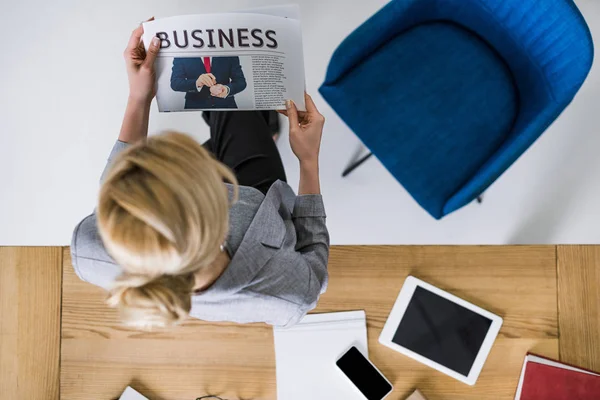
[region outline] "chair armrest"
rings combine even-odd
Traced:
[[[444,206],[442,215],[446,215],[464,206],[480,195],[514,163],[545,131],[558,117],[564,109],[566,104],[550,103],[532,119],[523,118],[517,121],[514,130],[506,141],[490,159],[479,169],[475,175],[447,200]]]
[[[555,101],[562,102],[567,98],[573,98],[589,73],[593,59],[594,50],[591,34],[584,18],[572,0],[553,0],[540,3],[540,0],[470,0],[473,6],[478,6],[483,12],[481,17],[470,20],[466,25],[483,36],[505,59],[513,71],[522,90],[530,91],[526,87],[531,76],[523,75],[521,60],[529,59],[528,63],[535,66],[536,70],[529,72],[541,76]],[[493,20],[496,26],[492,31],[486,30],[486,19],[490,27]],[[515,46],[521,49],[515,58]]]

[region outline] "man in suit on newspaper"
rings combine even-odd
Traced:
[[[244,90],[247,85],[239,58],[240,57],[209,57],[175,58],[172,65],[171,88],[175,91],[186,93],[185,109],[219,109],[238,108],[234,96]]]

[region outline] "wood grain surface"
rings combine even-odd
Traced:
[[[218,394],[233,400],[239,398],[274,399],[275,381],[275,371],[272,329],[265,325],[245,325],[210,323],[192,320],[175,329],[152,332],[141,332],[121,326],[116,312],[104,305],[105,291],[79,280],[72,268],[69,254],[66,249],[64,270],[63,319],[61,359],[61,396],[62,400],[75,399],[116,399],[129,383],[143,394],[153,400],[169,399],[190,400],[205,394]]]
[[[0,247],[0,398],[14,400],[50,400],[59,399],[59,365],[62,263],[61,248]]]
[[[585,368],[600,372],[600,246],[558,246],[557,251],[559,320],[560,324],[560,357],[562,361]]]
[[[391,399],[403,399],[418,387],[429,400],[452,400],[513,399],[525,353],[532,350],[549,357],[558,357],[558,336],[556,294],[555,248],[550,246],[349,246],[333,248],[330,261],[331,285],[328,291],[321,299],[317,312],[364,309],[367,315],[370,358],[391,381],[395,389]],[[502,329],[476,385],[472,388],[378,344],[379,336],[404,280],[409,275],[413,275],[505,318]]]
[[[315,312],[325,312],[364,309],[367,313],[370,354],[373,362],[389,377],[396,389],[391,399],[402,399],[418,386],[429,400],[512,399],[525,352],[532,350],[549,357],[558,357],[555,246],[454,247],[450,246],[351,246],[332,248],[330,263],[330,286]],[[275,399],[275,368],[272,329],[262,324],[248,325],[220,324],[191,321],[178,328],[161,332],[143,333],[120,326],[116,313],[103,304],[105,292],[81,281],[73,273],[68,250],[65,250],[63,308],[61,379],[61,399],[115,399],[129,383],[152,400],[173,399],[192,399],[203,394],[217,394],[229,399]],[[506,320],[476,387],[470,387],[415,362],[378,344],[377,339],[405,278],[410,273],[502,316]]]

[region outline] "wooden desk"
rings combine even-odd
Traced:
[[[21,248],[13,247],[0,247],[0,398],[8,400],[26,400],[59,399],[59,375],[62,257],[62,248],[36,247]]]
[[[525,352],[532,351],[600,371],[600,246],[382,246],[333,247],[330,260],[330,286],[315,312],[363,309],[367,312],[370,355],[375,364],[390,378],[396,388],[391,400],[402,399],[416,386],[431,400],[512,399]],[[207,323],[193,320],[172,331],[143,333],[121,327],[115,312],[105,307],[103,291],[80,281],[74,274],[67,249],[63,249],[62,313],[60,359],[60,377],[57,368],[50,368],[43,379],[32,380],[30,374],[41,374],[39,369],[22,368],[8,377],[0,376],[0,389],[2,393],[19,379],[38,384],[21,399],[58,399],[54,390],[60,379],[60,399],[115,399],[129,383],[152,400],[192,400],[209,392],[231,399],[275,399],[275,369],[272,330],[269,326]],[[404,279],[408,274],[412,274],[503,316],[505,322],[476,386],[470,387],[426,367],[378,344],[377,339]],[[18,346],[29,350],[6,353],[15,337],[32,328],[31,322],[19,325],[6,334],[7,321],[2,324],[0,366],[8,367],[18,354],[23,365],[34,365],[23,358],[43,356],[52,365],[59,365],[50,355],[57,354],[56,320],[40,318],[36,329],[49,335],[24,335],[32,340]],[[8,293],[44,290],[60,294],[60,268],[48,268],[57,276],[49,281],[59,284],[50,286],[45,280],[21,280],[16,288],[0,292],[2,317],[11,310]],[[43,264],[42,259],[10,256],[2,265],[2,289],[10,289],[11,272],[28,267],[27,261]],[[42,314],[57,309],[56,301],[37,302],[36,313]],[[55,265],[60,258],[51,251],[45,251],[48,265]],[[12,312],[13,320],[28,319],[33,314],[20,310],[18,315]],[[26,253],[30,249],[9,250]]]

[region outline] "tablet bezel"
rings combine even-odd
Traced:
[[[503,322],[502,318],[460,298],[425,282],[413,276],[408,276],[405,281],[379,338],[380,343],[409,357],[469,385],[474,385],[478,378],[495,340],[498,334]],[[411,300],[415,291],[418,286],[482,316],[491,320],[492,322],[485,338],[475,359],[468,376],[462,375],[409,349],[394,343],[392,340]]]

